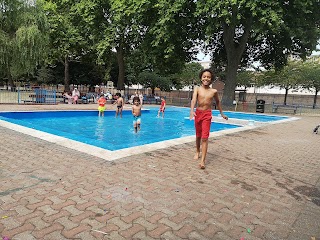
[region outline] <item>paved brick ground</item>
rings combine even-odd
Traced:
[[[1,139],[0,150],[0,236],[23,240],[40,239],[56,240],[65,239],[187,239],[267,239],[320,240],[320,135],[311,134],[313,127],[320,122],[318,117],[301,117],[300,120],[265,127],[212,139],[209,143],[207,168],[203,171],[198,169],[197,164],[192,158],[194,150],[194,143],[185,144],[109,162],[7,129],[0,128]],[[10,106],[0,105],[0,110],[22,110],[34,108],[42,109],[47,107],[41,106]],[[73,107],[85,109],[97,106],[82,105]],[[66,108],[65,104],[48,108]]]

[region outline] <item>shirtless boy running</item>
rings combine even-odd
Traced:
[[[202,83],[200,87],[196,87],[194,91],[191,103],[190,116],[191,121],[194,117],[195,122],[196,136],[196,152],[194,158],[195,160],[199,159],[200,155],[200,144],[202,139],[202,154],[199,166],[201,169],[205,169],[205,161],[207,152],[208,144],[208,139],[210,131],[212,115],[212,104],[214,99],[222,117],[227,120],[229,118],[224,115],[222,109],[218,95],[217,90],[210,87],[211,84],[214,77],[213,71],[209,69],[205,69],[200,72],[199,76]],[[194,108],[197,102],[197,107],[194,113]]]

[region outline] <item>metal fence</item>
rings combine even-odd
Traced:
[[[14,88],[16,89],[4,90],[5,89],[0,90],[0,103],[17,104],[56,104],[61,101],[63,101],[63,97],[57,94],[55,90],[40,89],[40,88],[33,89],[19,88]]]
[[[17,88],[8,90],[6,89],[0,89],[0,104],[51,104],[66,103],[63,97],[61,92],[57,92],[55,89],[51,89],[35,88],[17,87]],[[296,111],[288,110],[284,108],[278,109],[277,113],[280,114],[301,115],[320,116],[320,107],[314,108],[302,99],[296,97],[296,99],[288,99],[288,104],[293,105],[297,105],[299,106]],[[256,103],[254,98],[250,96],[252,98],[247,98],[247,102],[239,102],[235,105],[231,107],[223,107],[224,110],[238,111],[245,112],[256,112]],[[177,106],[190,107],[190,103],[191,99],[187,97],[175,97],[165,96],[167,104]],[[265,100],[264,113],[274,113],[273,102],[277,103],[280,99],[276,99],[274,95],[259,95],[258,97]],[[96,102],[94,101],[89,101],[85,102],[83,101],[79,103]],[[154,104],[153,101],[149,103]]]
[[[320,116],[320,107],[313,108],[312,106],[303,104],[301,104],[297,103],[291,104],[297,106],[296,111],[293,109],[283,107],[278,109],[274,112],[273,102],[265,102],[263,110],[263,112],[269,114],[273,114],[278,113],[276,114],[287,115],[295,115]],[[237,102],[237,104],[230,107],[223,106],[223,110],[226,111],[231,111],[248,112],[253,113],[257,112],[261,112],[262,111],[257,111],[257,106],[256,102]],[[166,97],[166,103],[169,105],[179,106],[186,107],[190,107],[191,99],[187,98],[176,98]],[[215,108],[214,104],[213,106],[213,110]]]

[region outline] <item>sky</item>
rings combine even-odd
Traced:
[[[204,53],[200,51],[197,56],[198,61],[210,61],[210,57],[209,55],[205,55]],[[317,46],[318,51],[314,51],[313,50],[312,55],[320,55],[320,44],[318,45]]]
[[[210,56],[209,55],[205,55],[203,52],[199,52],[197,56],[197,59],[200,61],[210,61]]]

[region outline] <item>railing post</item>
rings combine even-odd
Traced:
[[[18,104],[20,104],[20,87],[18,87]]]

